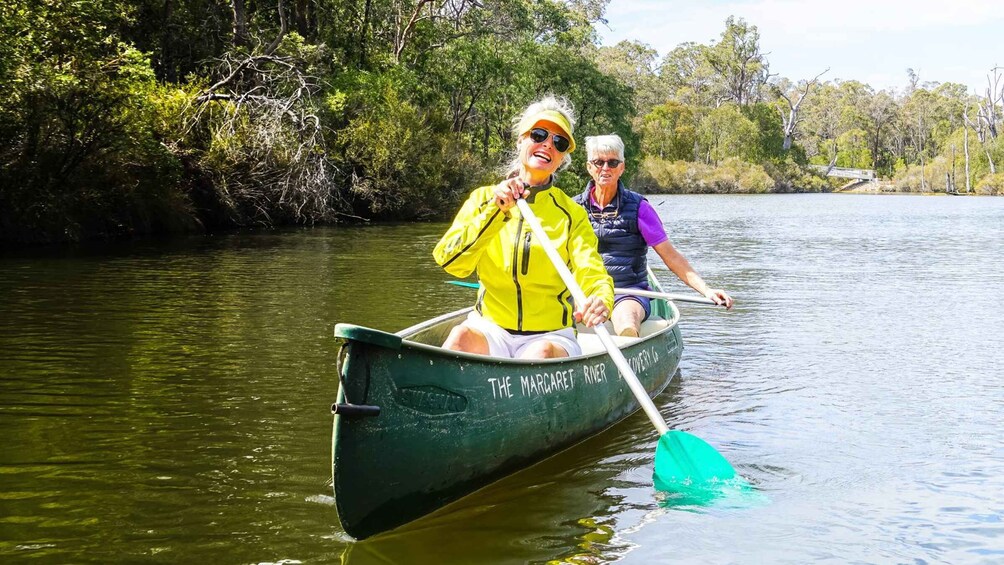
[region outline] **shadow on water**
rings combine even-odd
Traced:
[[[625,503],[623,497],[597,485],[617,483],[620,466],[614,457],[596,459],[609,451],[602,438],[616,432],[620,425],[607,433],[582,443],[525,470],[504,478],[434,513],[386,533],[359,542],[350,542],[342,556],[343,564],[408,563],[420,554],[425,561],[439,563],[567,561],[575,555],[586,554],[595,559],[608,559],[629,549],[614,539],[612,525],[605,522],[612,509]]]

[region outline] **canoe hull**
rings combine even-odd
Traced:
[[[358,540],[392,528],[435,510],[503,476],[534,463],[604,429],[635,411],[639,405],[606,353],[563,360],[542,360],[530,363],[454,353],[367,328],[339,325],[335,333],[344,340],[338,403],[377,406],[381,410],[377,417],[335,416],[333,438],[333,480],[337,510],[344,530]],[[667,387],[679,363],[683,345],[675,322],[656,333],[621,349],[652,397]]]

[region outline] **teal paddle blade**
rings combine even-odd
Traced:
[[[480,284],[476,282],[460,281],[454,280],[449,281],[444,281],[448,284],[469,288],[473,288],[477,289],[480,288]]]
[[[725,458],[706,442],[691,434],[671,429],[660,438],[655,457],[654,482],[657,489],[664,491],[675,491],[730,481],[736,477],[735,471]]]

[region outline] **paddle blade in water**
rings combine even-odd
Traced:
[[[712,482],[728,481],[736,476],[735,471],[725,458],[706,442],[695,436],[681,431],[671,430],[661,436],[657,449],[655,459],[654,481],[657,490],[670,491],[702,485]]]

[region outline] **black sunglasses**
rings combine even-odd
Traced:
[[[617,168],[623,161],[616,159],[609,159],[605,160],[601,159],[594,159],[589,162],[599,169],[602,169],[605,164],[609,166],[612,169]]]
[[[570,145],[570,140],[563,135],[555,133],[551,133],[547,130],[543,128],[534,128],[529,131],[529,136],[532,141],[536,143],[540,143],[546,140],[549,135],[552,136],[553,144],[558,151],[563,153],[567,151]]]

